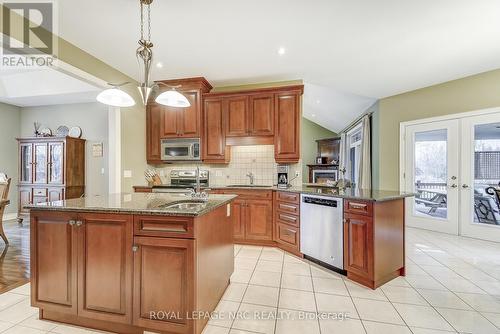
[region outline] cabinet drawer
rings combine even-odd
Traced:
[[[283,243],[292,246],[298,246],[299,244],[299,236],[298,229],[285,224],[278,223],[277,226],[277,240],[279,243]]]
[[[286,192],[277,192],[276,194],[276,198],[278,201],[299,204],[300,200],[300,194],[296,193]]]
[[[272,191],[270,190],[253,190],[231,189],[223,189],[221,194],[235,194],[239,196],[238,199],[266,199],[271,200],[272,198]]]
[[[134,216],[134,235],[181,238],[194,238],[193,219],[189,217],[180,217],[158,216]]]
[[[32,202],[34,204],[40,203],[44,203],[48,202],[48,200],[47,196],[34,196]]]
[[[276,203],[276,210],[279,212],[284,212],[296,215],[299,215],[300,211],[299,208],[299,204],[284,203],[279,201],[277,202]]]
[[[276,219],[278,223],[284,223],[290,225],[294,225],[292,226],[299,227],[300,225],[300,220],[299,216],[281,212],[277,211],[276,214]]]
[[[47,188],[33,188],[33,196],[45,196],[46,198],[47,194]]]
[[[368,216],[372,216],[373,212],[373,202],[361,201],[346,200],[345,202],[344,200],[344,212],[348,213],[359,214]]]

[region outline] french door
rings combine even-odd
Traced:
[[[458,234],[458,212],[459,194],[458,185],[459,169],[458,165],[459,153],[458,137],[459,125],[457,120],[435,122],[413,125],[406,128],[406,153],[405,190],[417,195],[406,199],[407,226],[428,229],[445,233]]]
[[[422,122],[405,126],[404,163],[404,189],[416,193],[415,197],[406,199],[407,206],[406,215],[407,225],[441,232],[493,241],[500,242],[500,112],[473,116],[464,116],[446,120]]]

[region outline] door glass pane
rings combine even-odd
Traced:
[[[415,133],[414,162],[414,180],[415,184],[414,211],[415,215],[439,218],[447,218],[447,138],[447,130],[444,129],[429,131]]]
[[[62,144],[51,144],[50,160],[51,164],[50,163],[51,173],[50,182],[55,183],[62,183]]]
[[[22,145],[21,148],[21,182],[31,182],[31,166],[32,168],[31,161],[32,163],[31,156],[31,145]]]
[[[46,165],[47,157],[47,146],[45,145],[35,145],[35,182],[40,183],[46,183],[47,179],[47,163]]]
[[[475,223],[500,225],[500,127],[500,123],[480,124],[474,127],[474,219]]]

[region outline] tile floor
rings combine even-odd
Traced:
[[[251,316],[232,319],[228,317],[210,320],[203,334],[305,333],[310,334],[348,333],[389,334],[409,333],[418,334],[461,333],[487,334],[500,333],[500,244],[491,243],[408,228],[407,239],[407,277],[395,279],[381,288],[374,291],[363,287],[329,271],[273,248],[248,246],[235,246],[235,271],[230,285],[218,307],[220,314],[238,313]],[[17,334],[57,333],[62,334],[88,334],[96,331],[37,320],[37,310],[29,306],[29,286],[25,285],[0,295],[0,333]],[[343,320],[333,317],[336,315],[349,315]],[[270,314],[279,316],[275,320]]]

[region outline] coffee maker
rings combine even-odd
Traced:
[[[287,188],[290,186],[289,183],[289,166],[287,165],[278,165],[277,168],[277,187],[280,188]]]

